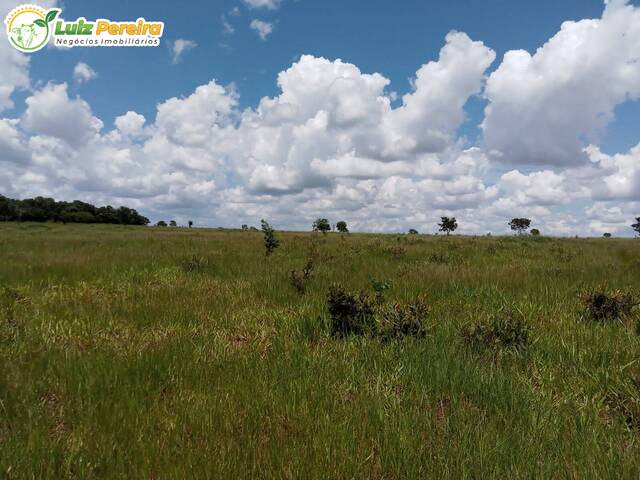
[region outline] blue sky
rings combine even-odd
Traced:
[[[66,20],[82,16],[88,19],[134,20],[138,17],[166,22],[160,48],[48,48],[30,56],[27,66],[30,86],[15,86],[10,97],[14,105],[0,112],[6,119],[22,119],[16,130],[31,138],[52,134],[26,118],[26,99],[55,85],[66,84],[65,98],[79,109],[81,101],[102,124],[100,136],[117,129],[115,119],[131,111],[143,116],[150,131],[117,148],[136,156],[149,149],[162,127],[156,121],[157,108],[173,97],[183,100],[214,79],[218,86],[235,88],[233,112],[228,115],[243,143],[243,125],[254,121],[241,116],[245,108],[261,116],[260,100],[267,96],[285,103],[276,80],[279,73],[298,65],[302,54],[353,65],[362,74],[378,73],[389,81],[375,95],[388,97],[392,109],[402,109],[403,95],[436,89],[427,77],[423,87],[412,84],[418,70],[429,62],[437,62],[450,31],[462,32],[471,40],[495,57],[484,70],[452,74],[451,82],[468,73],[473,85],[451,94],[454,105],[463,94],[462,121],[453,107],[443,112],[435,99],[422,104],[424,116],[433,109],[449,120],[438,135],[447,137],[447,144],[393,153],[383,158],[358,142],[372,131],[364,118],[357,132],[348,126],[349,146],[321,153],[294,139],[281,153],[291,158],[282,165],[262,151],[221,151],[217,156],[193,159],[209,166],[199,168],[194,182],[215,183],[216,200],[209,204],[175,197],[169,192],[150,209],[152,215],[192,216],[207,224],[229,223],[238,218],[237,205],[227,211],[231,197],[253,214],[270,214],[292,229],[306,222],[285,206],[299,203],[309,215],[316,213],[323,190],[334,197],[329,210],[343,216],[351,211],[362,229],[394,230],[417,224],[425,226],[445,210],[474,220],[473,204],[483,204],[497,212],[521,210],[545,218],[541,224],[556,234],[573,234],[581,214],[590,209],[593,235],[604,228],[621,232],[639,197],[633,178],[623,195],[615,195],[622,175],[635,174],[633,148],[640,142],[638,93],[624,67],[637,75],[629,42],[638,46],[637,1],[614,0],[616,10],[631,9],[614,19],[603,19],[603,0],[477,1],[339,1],[284,0],[265,6],[258,0],[162,2],[117,0],[102,4],[67,0],[58,4]],[[435,193],[422,206],[431,213],[413,212],[391,222],[383,205],[376,210],[382,219],[377,223],[368,220],[369,187],[375,190],[381,205],[393,204],[397,185],[409,178],[416,187],[447,191],[445,198]],[[91,181],[86,188],[62,178],[42,193],[85,196],[101,200],[145,205],[134,193],[118,194]],[[596,20],[621,35],[612,45],[611,66],[606,64],[606,55],[589,54],[603,42],[581,27],[587,18]],[[586,35],[574,58],[585,58],[584,70],[579,61],[563,76],[562,48],[569,48],[570,35],[560,38],[561,24],[573,20],[578,35]],[[517,62],[504,62],[504,53],[523,49],[535,58],[520,80],[509,75],[519,69]],[[195,169],[176,158],[166,158],[164,173],[190,175]],[[481,157],[468,172],[456,167],[462,152],[473,147]],[[80,61],[98,74],[89,81],[75,82],[71,74]],[[196,44],[172,63],[174,41],[181,39]],[[522,125],[503,135],[501,122],[513,123],[518,120],[517,108],[527,111]],[[537,182],[562,189],[569,203],[560,194],[536,195]],[[31,193],[38,189],[33,185],[21,188],[14,177],[6,179],[7,191]],[[495,229],[498,219],[485,222],[470,221],[469,232]],[[254,20],[271,24],[272,32],[262,39],[250,25]],[[515,99],[508,97],[519,82],[532,81],[530,97],[521,91]],[[601,110],[583,109],[580,102],[597,102],[602,87],[606,98]],[[390,174],[367,175],[344,172],[346,162],[358,171],[374,168]],[[482,199],[468,201],[474,179],[481,181]],[[569,144],[575,139],[598,148],[587,155]],[[601,185],[592,184],[600,173],[588,170],[596,165],[612,177]],[[422,166],[425,173],[412,177],[399,162]],[[197,157],[202,146],[176,142]],[[14,174],[34,174],[39,167],[31,163]],[[427,122],[419,128],[432,129],[431,123],[415,112],[406,115]],[[558,35],[558,39],[537,58],[536,51]],[[567,111],[575,116],[575,129],[569,117],[555,121]],[[488,104],[501,108],[485,119]],[[531,189],[526,199],[514,192],[510,190]],[[473,43],[452,43],[453,48],[472,48]],[[414,127],[404,125],[400,131],[407,137]],[[539,86],[534,79],[544,77],[550,86]],[[616,78],[603,78],[611,70],[621,72]],[[617,154],[631,156],[620,159],[598,158]],[[548,113],[545,101],[560,114]],[[331,69],[315,60],[314,68]],[[536,152],[536,145],[544,142],[546,147]],[[575,183],[573,177],[592,179]],[[17,2],[1,0],[10,7]],[[466,62],[478,61],[470,54]],[[261,213],[259,205],[270,205]],[[597,77],[592,86],[588,76]],[[357,204],[344,203],[343,197]]]

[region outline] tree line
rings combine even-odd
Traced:
[[[66,223],[93,223],[135,225],[149,225],[149,219],[141,215],[134,209],[123,206],[116,208],[109,206],[97,207],[91,204],[77,200],[71,202],[57,201],[51,198],[42,197],[30,198],[21,200],[13,199],[0,195],[0,221],[22,221],[43,222],[50,221]]]

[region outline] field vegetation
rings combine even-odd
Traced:
[[[637,478],[640,474],[640,324],[636,306],[640,285],[640,240],[627,239],[554,239],[541,236],[482,237],[272,232],[268,243],[261,231],[38,223],[2,223],[0,235],[0,479],[47,478],[308,478]]]

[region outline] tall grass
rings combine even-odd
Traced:
[[[635,314],[605,324],[584,319],[583,294],[597,289],[635,293],[639,286],[640,240],[427,237],[421,236],[280,233],[281,247],[266,259],[260,232],[79,225],[2,224],[0,234],[0,478],[422,478],[439,477],[504,478],[637,478],[640,474],[640,432],[628,417],[640,409],[640,346]],[[388,302],[408,303],[419,296],[429,304],[427,337],[383,341],[373,336],[332,337],[326,302],[328,287],[337,282],[350,291],[371,290],[372,279],[390,282],[384,295]],[[468,348],[459,332],[490,320],[506,308],[518,313],[529,329],[527,350],[488,355]],[[304,266],[312,251],[315,264],[302,296],[290,281],[291,272]]]

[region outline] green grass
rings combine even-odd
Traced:
[[[640,392],[632,380],[640,378],[640,345],[635,316],[605,325],[582,318],[581,294],[595,287],[636,292],[640,285],[640,241],[616,239],[483,238],[279,233],[282,245],[273,256],[265,259],[261,233],[218,230],[40,224],[1,224],[0,237],[0,478],[156,478],[639,478],[640,467]],[[370,337],[332,338],[326,303],[328,286],[336,281],[352,291],[369,290],[373,278],[392,284],[385,294],[389,301],[407,302],[424,294],[430,307],[427,338],[386,342]],[[491,318],[505,306],[520,313],[529,327],[529,348],[519,353],[480,354],[465,347],[460,331]],[[290,270],[301,270],[312,248],[318,257],[304,297],[289,282]]]

